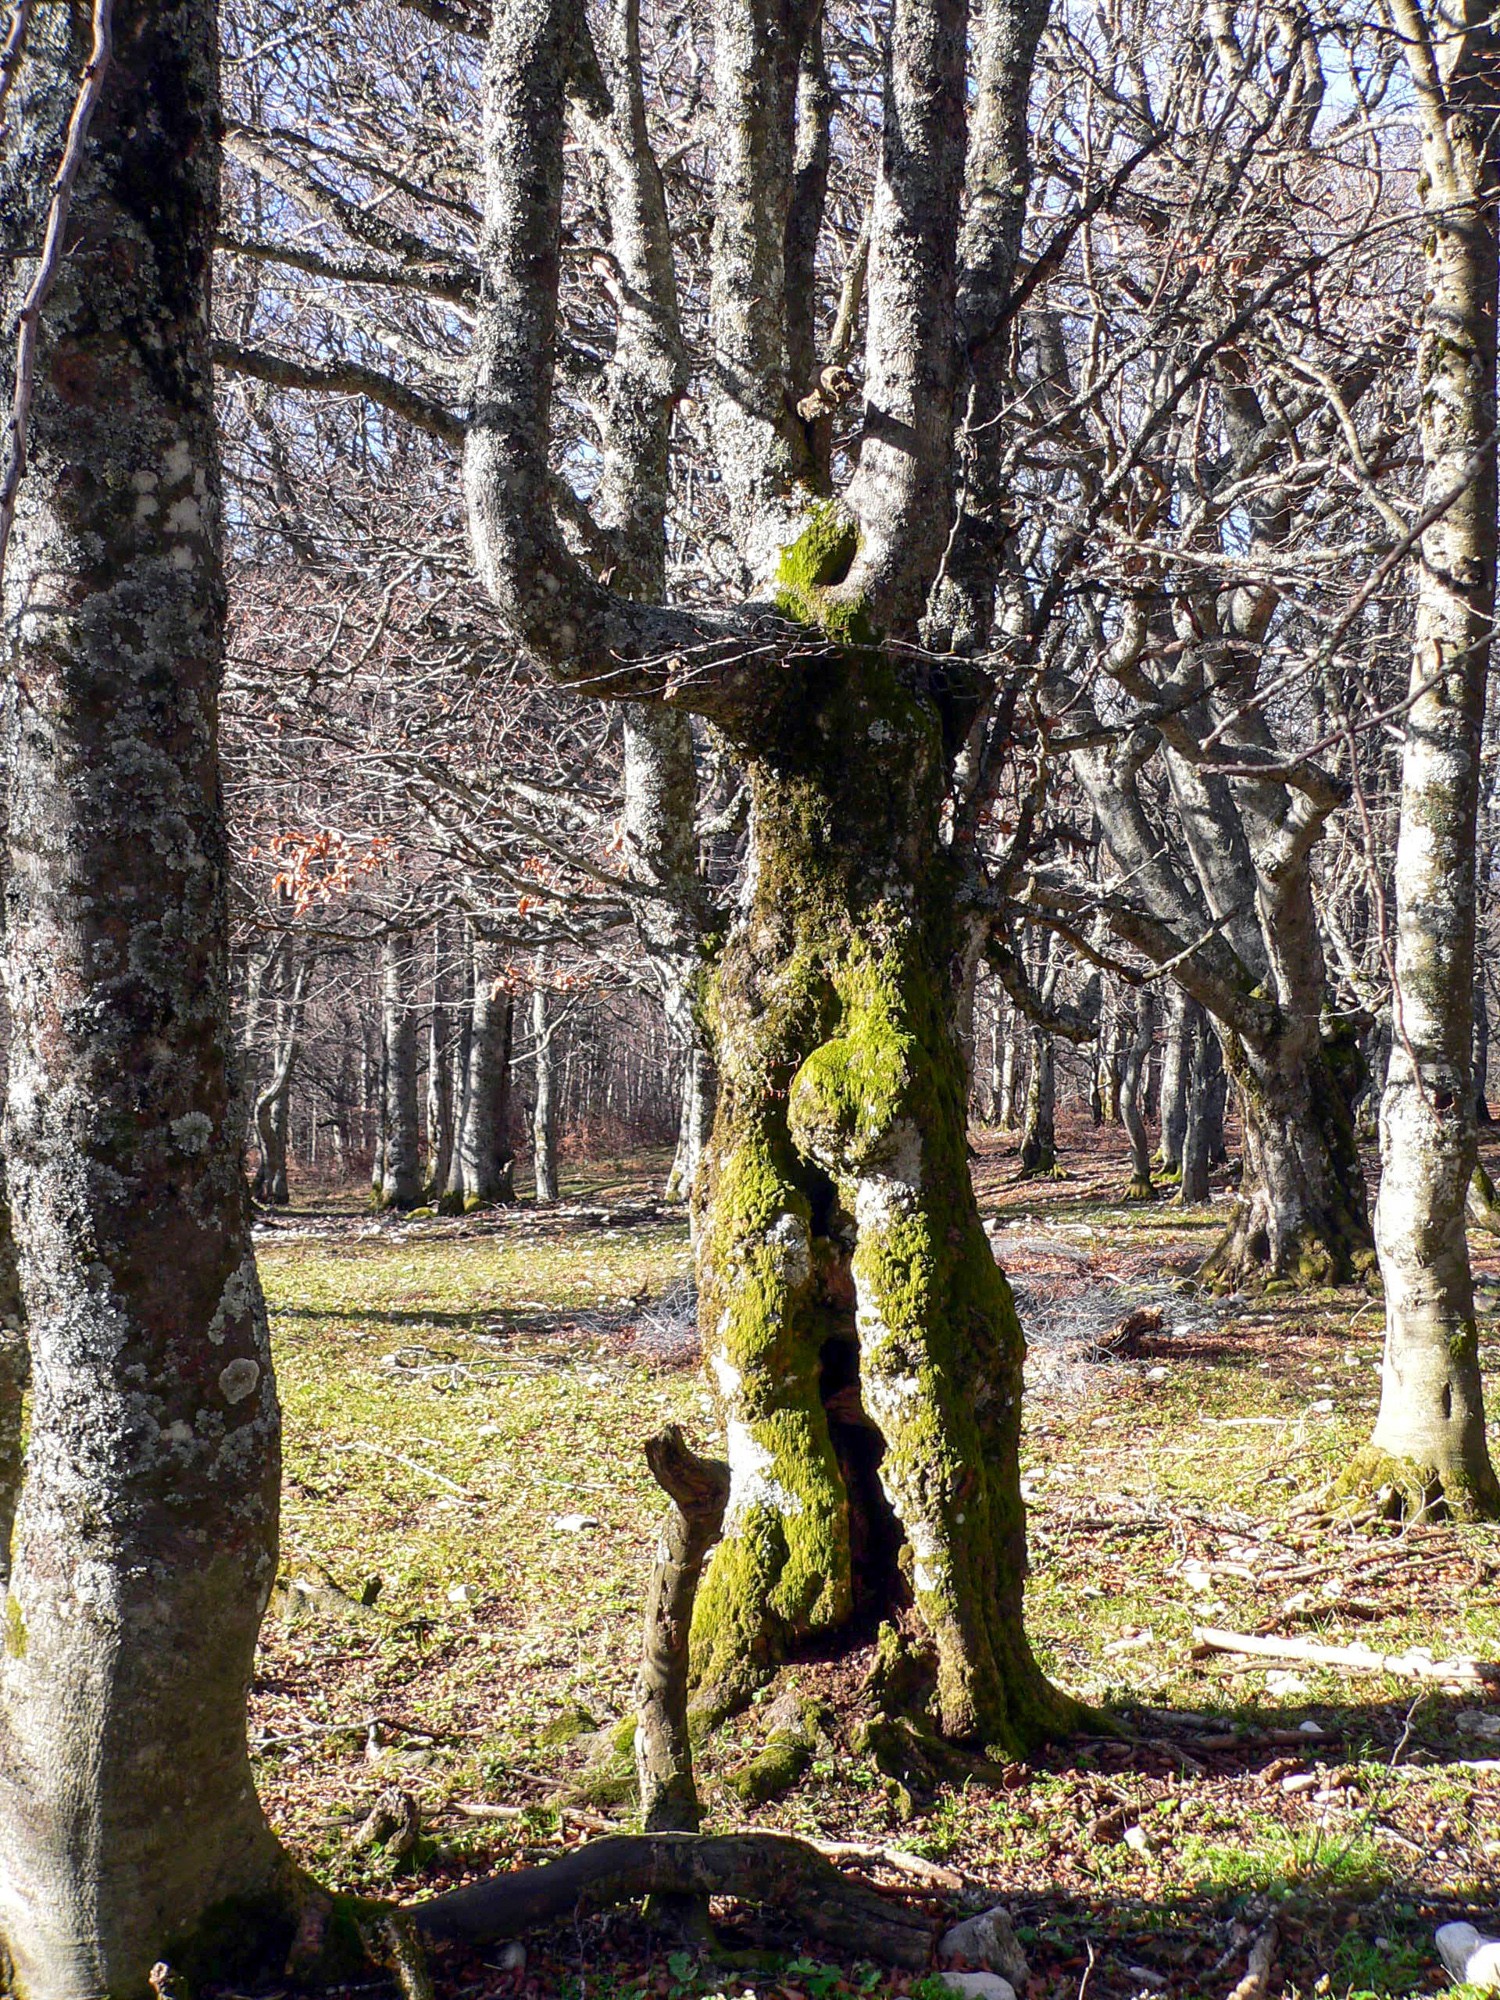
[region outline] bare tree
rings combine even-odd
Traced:
[[[1409,65],[1421,142],[1418,190],[1423,212],[1427,287],[1417,358],[1425,479],[1415,628],[1395,864],[1395,1028],[1380,1116],[1382,1175],[1375,1227],[1387,1308],[1381,1406],[1370,1448],[1347,1473],[1345,1487],[1380,1487],[1414,1512],[1442,1502],[1458,1514],[1500,1515],[1500,1488],[1487,1449],[1464,1206],[1475,1164],[1475,1096],[1472,1062],[1476,843],[1485,696],[1495,608],[1497,195],[1500,191],[1500,52],[1489,7],[1393,0],[1391,16]]]

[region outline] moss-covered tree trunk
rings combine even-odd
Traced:
[[[23,1401],[29,1378],[29,1352],[8,1200],[5,1193],[3,1167],[0,1162],[0,1611],[10,1575],[12,1534],[23,1473]]]
[[[937,839],[942,755],[934,716],[895,687],[877,655],[837,651],[818,667],[781,718],[777,748],[751,760],[754,852],[751,901],[722,955],[710,998],[722,1076],[718,1116],[704,1179],[698,1253],[705,1355],[724,1408],[732,1483],[724,1536],[701,1592],[693,1636],[700,1698],[720,1707],[744,1698],[778,1659],[802,1643],[911,1603],[937,1646],[940,1725],[949,1736],[1015,1751],[1066,1725],[1071,1711],[1036,1668],[1021,1625],[1025,1542],[1018,1459],[1023,1343],[1010,1293],[981,1228],[967,1167],[965,1082],[949,970],[959,943],[949,859]]]
[[[1314,1023],[1305,1033],[1290,1028],[1256,1051],[1231,1034],[1223,1042],[1225,1064],[1234,1083],[1243,1126],[1244,1158],[1237,1217],[1200,1270],[1202,1280],[1222,1290],[1276,1283],[1335,1285],[1369,1274],[1375,1266],[1362,1169],[1356,1146],[1352,1110],[1352,1047],[1320,1035]]]

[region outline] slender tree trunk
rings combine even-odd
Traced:
[[[257,1199],[271,1206],[284,1206],[289,1200],[287,1165],[291,1086],[300,1050],[303,1009],[310,966],[305,958],[298,963],[290,988],[278,1001],[275,1064],[271,1079],[256,1100],[254,1115],[260,1158],[253,1191]],[[287,962],[283,958],[282,976],[285,980]]]
[[[11,742],[6,977],[13,1023],[5,1166],[37,1381],[0,1658],[0,1949],[11,1991],[33,2000],[135,2000],[171,1940],[187,1945],[209,1912],[267,1895],[282,1864],[257,1802],[246,1746],[246,1698],[258,1625],[275,1575],[280,1419],[231,1110],[226,851],[215,740],[223,608],[208,299],[219,169],[215,11],[204,0],[115,0],[112,54],[72,208],[67,257],[45,316],[25,482],[3,604],[20,694]],[[88,15],[51,10],[36,20],[11,116],[60,133],[85,50],[55,42]],[[8,196],[9,215],[45,183],[34,148],[19,148],[28,179]]]
[[[445,1205],[468,1209],[511,1202],[515,1199],[513,1181],[514,1156],[510,1141],[511,1058],[514,1002],[500,978],[497,952],[485,939],[475,937],[473,959],[473,990],[463,1115],[455,1146],[455,1172],[461,1191],[445,1198]]]
[[[13,1530],[24,1468],[23,1437],[24,1398],[29,1382],[29,1354],[15,1245],[0,1163],[0,1616],[11,1571]]]
[[[1126,1046],[1120,1093],[1121,1113],[1129,1141],[1132,1175],[1126,1199],[1145,1202],[1154,1201],[1156,1192],[1151,1179],[1151,1157],[1149,1136],[1142,1108],[1142,1083],[1154,1036],[1155,1010],[1154,994],[1144,987],[1137,996],[1133,1031]]]
[[[445,939],[442,923],[434,925],[434,957],[431,1005],[428,1018],[428,1058],[426,1099],[427,1167],[426,1200],[435,1204],[446,1187],[452,1153],[454,1096],[447,1054],[448,1011],[443,953]]]
[[[553,1030],[549,1025],[548,993],[544,983],[545,963],[544,959],[538,968],[538,983],[532,994],[532,1022],[535,1086],[533,1116],[534,1183],[537,1203],[552,1204],[559,1198],[556,1153],[556,1106],[554,1070]]]
[[[453,1107],[453,1134],[447,1176],[438,1204],[443,1213],[462,1212],[465,1194],[462,1137],[468,1118],[474,1009],[475,969],[475,937],[472,924],[465,920],[462,953],[462,988],[457,1002],[458,1026],[451,1053],[451,1099]]]
[[[704,1350],[726,1417],[731,1489],[723,1540],[702,1585],[693,1632],[699,1698],[715,1710],[745,1698],[789,1647],[910,1601],[938,1647],[937,1711],[946,1734],[1014,1749],[1060,1727],[1070,1710],[1035,1667],[1020,1620],[1025,1541],[1017,1453],[1023,1344],[1009,1289],[984,1239],[967,1167],[965,1081],[947,969],[957,942],[938,827],[941,758],[936,728],[915,730],[909,696],[883,708],[871,655],[853,666],[835,649],[820,670],[815,710],[787,729],[777,755],[750,758],[754,842],[751,899],[720,960],[711,995],[722,1082],[697,1253]]]
[[[1209,1051],[1218,1045],[1201,1008],[1192,1007],[1188,1022],[1188,1089],[1178,1198],[1182,1206],[1201,1206],[1210,1200],[1209,1172],[1213,1133],[1213,1083]]]
[[[376,1193],[379,1206],[403,1210],[417,1206],[422,1197],[418,1111],[416,1016],[410,994],[412,963],[409,938],[391,933],[381,943],[382,1115],[381,1179]]]
[[[1197,1039],[1197,1005],[1180,987],[1172,986],[1169,991],[1163,1052],[1160,1103],[1160,1142],[1156,1161],[1165,1177],[1180,1173],[1187,1120],[1192,1066]]]
[[[1488,1073],[1489,1025],[1487,998],[1482,972],[1476,972],[1473,995],[1473,1070],[1475,1117],[1477,1125],[1487,1125],[1493,1122],[1487,1095]]]
[[[678,1139],[673,1165],[665,1191],[667,1200],[692,1200],[713,1126],[717,1089],[717,1074],[706,1028],[697,1020],[697,1009],[689,1004],[688,1011],[692,1019],[690,1037],[684,1052]]]
[[[1426,295],[1417,358],[1425,504],[1462,492],[1437,512],[1422,538],[1394,876],[1396,912],[1394,1036],[1381,1112],[1382,1171],[1375,1232],[1387,1308],[1381,1406],[1368,1454],[1348,1470],[1346,1485],[1387,1489],[1412,1513],[1442,1503],[1465,1515],[1500,1515],[1500,1488],[1487,1449],[1465,1205],[1476,1154],[1472,1050],[1476,892],[1476,839],[1485,697],[1495,598],[1496,222],[1496,121],[1500,108],[1500,57],[1490,24],[1442,19],[1440,35],[1408,0],[1398,11],[1413,77],[1423,143],[1418,189],[1425,220]]]
[[[1048,1175],[1055,1172],[1057,1164],[1055,1132],[1055,1056],[1052,1036],[1043,1030],[1033,1030],[1032,1050],[1024,1117],[1023,1136],[1019,1156],[1021,1172],[1025,1175]]]
[[[998,1105],[998,1123],[1003,1130],[1010,1131],[1016,1129],[1017,1075],[1018,1055],[1020,1044],[1020,1023],[1013,1007],[1007,1007],[1000,1070]]]

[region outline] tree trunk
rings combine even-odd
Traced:
[[[24,1398],[29,1382],[29,1350],[9,1206],[4,1191],[3,1168],[0,1164],[0,1615],[3,1610],[11,1570],[13,1530],[23,1475]]]
[[[21,690],[11,739],[6,976],[13,1023],[5,1166],[37,1382],[0,1659],[0,1950],[11,1990],[32,2000],[135,2000],[170,1941],[189,1942],[209,1912],[266,1895],[282,1863],[255,1797],[244,1723],[256,1632],[275,1574],[280,1419],[231,1112],[226,850],[215,739],[224,614],[208,300],[219,171],[216,14],[204,0],[115,0],[112,55],[73,203],[68,254],[43,322],[31,440],[3,606]],[[33,30],[12,110],[27,131],[60,130],[84,51],[54,41],[87,14],[48,11]],[[8,216],[46,182],[25,145],[26,188],[9,190]]]
[[[1253,1051],[1231,1033],[1220,1040],[1226,1066],[1234,1082],[1244,1131],[1244,1162],[1236,1219],[1200,1269],[1199,1279],[1220,1290],[1288,1282],[1304,1286],[1338,1285],[1369,1273],[1373,1264],[1362,1169],[1355,1141],[1352,1112],[1358,1053],[1351,1034],[1346,1042],[1322,1038],[1314,1024],[1289,1025],[1262,1050]]]
[[[1055,1057],[1052,1035],[1041,1030],[1033,1030],[1032,1051],[1024,1117],[1023,1135],[1019,1158],[1021,1172],[1025,1175],[1050,1175],[1056,1171],[1057,1161],[1055,1134]]]
[[[1137,996],[1134,1027],[1126,1047],[1120,1093],[1121,1113],[1129,1141],[1132,1176],[1126,1199],[1133,1201],[1152,1202],[1156,1194],[1151,1178],[1151,1158],[1149,1136],[1142,1108],[1142,1083],[1154,1036],[1155,1002],[1151,990],[1143,988]]]
[[[438,1205],[444,1213],[462,1212],[464,1201],[464,1182],[462,1137],[467,1119],[473,1037],[476,940],[472,925],[466,921],[463,934],[462,987],[458,1002],[458,1029],[452,1049],[451,1098],[453,1109],[453,1135],[447,1176]]]
[[[539,982],[532,995],[532,1022],[535,1086],[533,1117],[534,1182],[537,1203],[552,1204],[559,1199],[556,1154],[556,1111],[552,1033],[548,1019],[549,1014],[547,989],[540,982],[545,972],[544,963],[538,970]]]
[[[299,961],[289,989],[278,999],[275,1059],[272,1077],[255,1102],[254,1116],[260,1157],[253,1189],[256,1199],[272,1206],[284,1206],[289,1200],[287,1165],[291,1085],[300,1049],[303,1008],[310,966],[306,959]],[[282,980],[286,979],[287,959],[282,957]]]
[[[1015,1750],[1065,1726],[1072,1711],[1036,1668],[1023,1630],[1024,1522],[1017,1465],[1023,1343],[1010,1292],[984,1237],[967,1168],[965,1080],[948,971],[958,942],[946,851],[939,845],[940,737],[932,717],[883,679],[879,655],[830,651],[781,731],[778,750],[748,759],[754,806],[750,901],[721,956],[710,997],[722,1079],[697,1256],[704,1352],[723,1405],[732,1485],[723,1538],[700,1591],[692,1651],[701,1701],[714,1710],[744,1699],[790,1647],[912,1601],[938,1649],[937,1712],[947,1735]]]
[[[1182,1206],[1201,1206],[1210,1200],[1209,1172],[1213,1132],[1213,1086],[1209,1049],[1217,1050],[1217,1041],[1202,1010],[1193,1005],[1188,1023],[1188,1090],[1184,1133],[1180,1158],[1181,1170],[1178,1198]]]
[[[1192,1067],[1197,1039],[1197,1005],[1179,986],[1169,988],[1160,1093],[1160,1140],[1156,1162],[1165,1177],[1180,1173],[1187,1122]]]
[[[453,1146],[453,1116],[454,1098],[447,1054],[448,1011],[443,960],[444,934],[441,924],[434,927],[434,961],[431,1005],[428,1022],[428,1060],[426,1101],[427,1165],[426,1200],[435,1204],[446,1187]]]
[[[410,993],[412,963],[409,938],[390,933],[381,942],[382,1142],[379,1151],[380,1178],[375,1194],[379,1207],[403,1210],[417,1206],[422,1198],[418,1109],[416,1019]]]
[[[486,940],[475,937],[473,952],[473,985],[464,1097],[445,1209],[470,1210],[484,1206],[514,1202],[513,1180],[514,1156],[509,1137],[513,1022],[513,998],[501,982],[497,952]]]
[[[1500,1515],[1500,1488],[1487,1449],[1465,1205],[1476,1154],[1472,1005],[1475,976],[1476,840],[1485,698],[1495,596],[1496,192],[1495,123],[1500,107],[1500,67],[1489,21],[1434,33],[1410,1],[1397,14],[1405,34],[1423,138],[1418,191],[1425,222],[1426,295],[1417,356],[1425,506],[1463,490],[1437,513],[1422,537],[1395,863],[1395,1030],[1381,1110],[1382,1171],[1375,1232],[1387,1310],[1381,1405],[1369,1451],[1345,1475],[1346,1486],[1389,1488],[1410,1513],[1441,1504],[1463,1515]]]
[[[1003,1130],[1010,1131],[1016,1129],[1017,1069],[1020,1040],[1020,1022],[1013,1007],[1008,1007],[1006,1013],[1000,1071],[998,1102],[998,1123]]]
[[[696,1212],[691,1206],[713,1125],[717,1090],[717,1074],[706,1030],[696,1019],[696,1009],[688,1009],[694,1017],[690,1037],[684,1052],[678,1142],[665,1192],[666,1199],[688,1201],[695,1220]]]
[[[1493,1122],[1487,1095],[1489,1032],[1487,997],[1483,975],[1477,971],[1473,990],[1473,1072],[1475,1117],[1477,1125],[1487,1125]]]

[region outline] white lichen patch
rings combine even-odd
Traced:
[[[227,1364],[220,1374],[218,1380],[220,1389],[226,1401],[233,1405],[244,1400],[254,1393],[260,1378],[260,1368],[257,1362],[247,1357],[239,1357]]]
[[[757,1509],[768,1509],[786,1518],[803,1513],[803,1501],[772,1475],[773,1455],[742,1422],[731,1418],[727,1424],[726,1451],[730,1474],[730,1492],[726,1510],[725,1535],[737,1534],[746,1518]]]
[[[173,1138],[184,1152],[195,1153],[204,1150],[212,1135],[212,1123],[205,1113],[191,1111],[172,1121],[170,1128]]]
[[[226,1282],[214,1314],[207,1329],[208,1340],[215,1345],[222,1345],[230,1326],[242,1319],[253,1310],[258,1300],[258,1278],[253,1253],[247,1252],[246,1256]]]
[[[779,1215],[766,1234],[766,1244],[778,1254],[779,1275],[783,1283],[793,1289],[800,1288],[811,1276],[811,1248],[807,1227],[796,1214],[788,1211]]]

